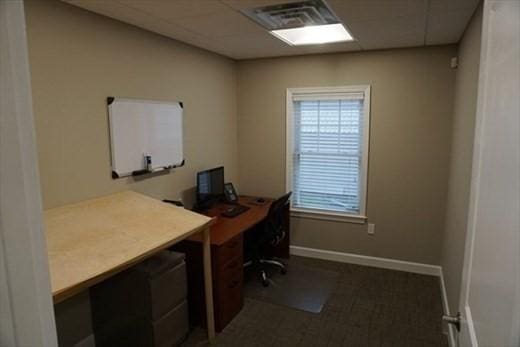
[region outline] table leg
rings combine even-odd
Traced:
[[[203,229],[203,254],[204,276],[205,295],[206,307],[207,329],[208,339],[211,344],[214,341],[215,335],[213,304],[212,276],[211,259],[210,228]]]

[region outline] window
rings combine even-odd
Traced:
[[[287,89],[287,190],[293,191],[291,214],[319,218],[364,222],[365,214],[368,151],[370,86],[354,86],[348,87],[313,88]]]

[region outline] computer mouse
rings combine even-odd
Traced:
[[[259,203],[264,203],[265,201],[266,200],[262,198],[258,198],[256,201]]]

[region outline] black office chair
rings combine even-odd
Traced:
[[[287,235],[284,224],[284,215],[286,207],[289,203],[289,199],[292,193],[290,192],[275,200],[271,205],[268,214],[263,224],[263,228],[261,228],[255,232],[246,239],[246,254],[250,255],[250,260],[244,263],[244,267],[252,266],[259,271],[263,285],[268,287],[269,283],[267,278],[266,265],[271,265],[279,267],[282,274],[287,273],[286,265],[272,257],[268,256],[273,247],[277,246]]]

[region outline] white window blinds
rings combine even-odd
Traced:
[[[364,115],[365,95],[364,91],[354,92],[316,93],[292,94],[293,149],[292,158],[292,185],[293,197],[292,204],[293,208],[320,210],[360,215],[364,201],[365,183],[364,157],[366,151],[364,147]]]

